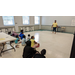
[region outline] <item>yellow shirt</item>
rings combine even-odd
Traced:
[[[57,23],[53,23],[53,27],[57,27]]]
[[[36,40],[32,39],[31,40],[31,46],[32,48],[35,44],[34,41]]]

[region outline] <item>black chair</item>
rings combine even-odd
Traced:
[[[71,50],[70,57],[71,58],[75,58],[75,32],[74,34],[73,41]]]

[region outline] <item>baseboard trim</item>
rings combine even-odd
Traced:
[[[53,31],[51,30],[47,30],[43,29],[39,29],[37,30],[33,30],[36,31]],[[63,33],[73,34],[74,33],[66,32],[62,32],[58,31],[58,32]],[[29,32],[34,32],[32,31],[27,31],[24,33]],[[21,32],[16,32],[19,33]]]

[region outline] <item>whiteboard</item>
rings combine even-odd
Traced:
[[[52,25],[55,19],[56,21],[57,19],[57,24],[60,26],[75,26],[75,16],[42,16],[42,25]]]

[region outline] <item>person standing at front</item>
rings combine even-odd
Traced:
[[[56,28],[58,27],[57,24],[56,19],[52,26],[53,28],[53,34],[55,32],[56,35]]]

